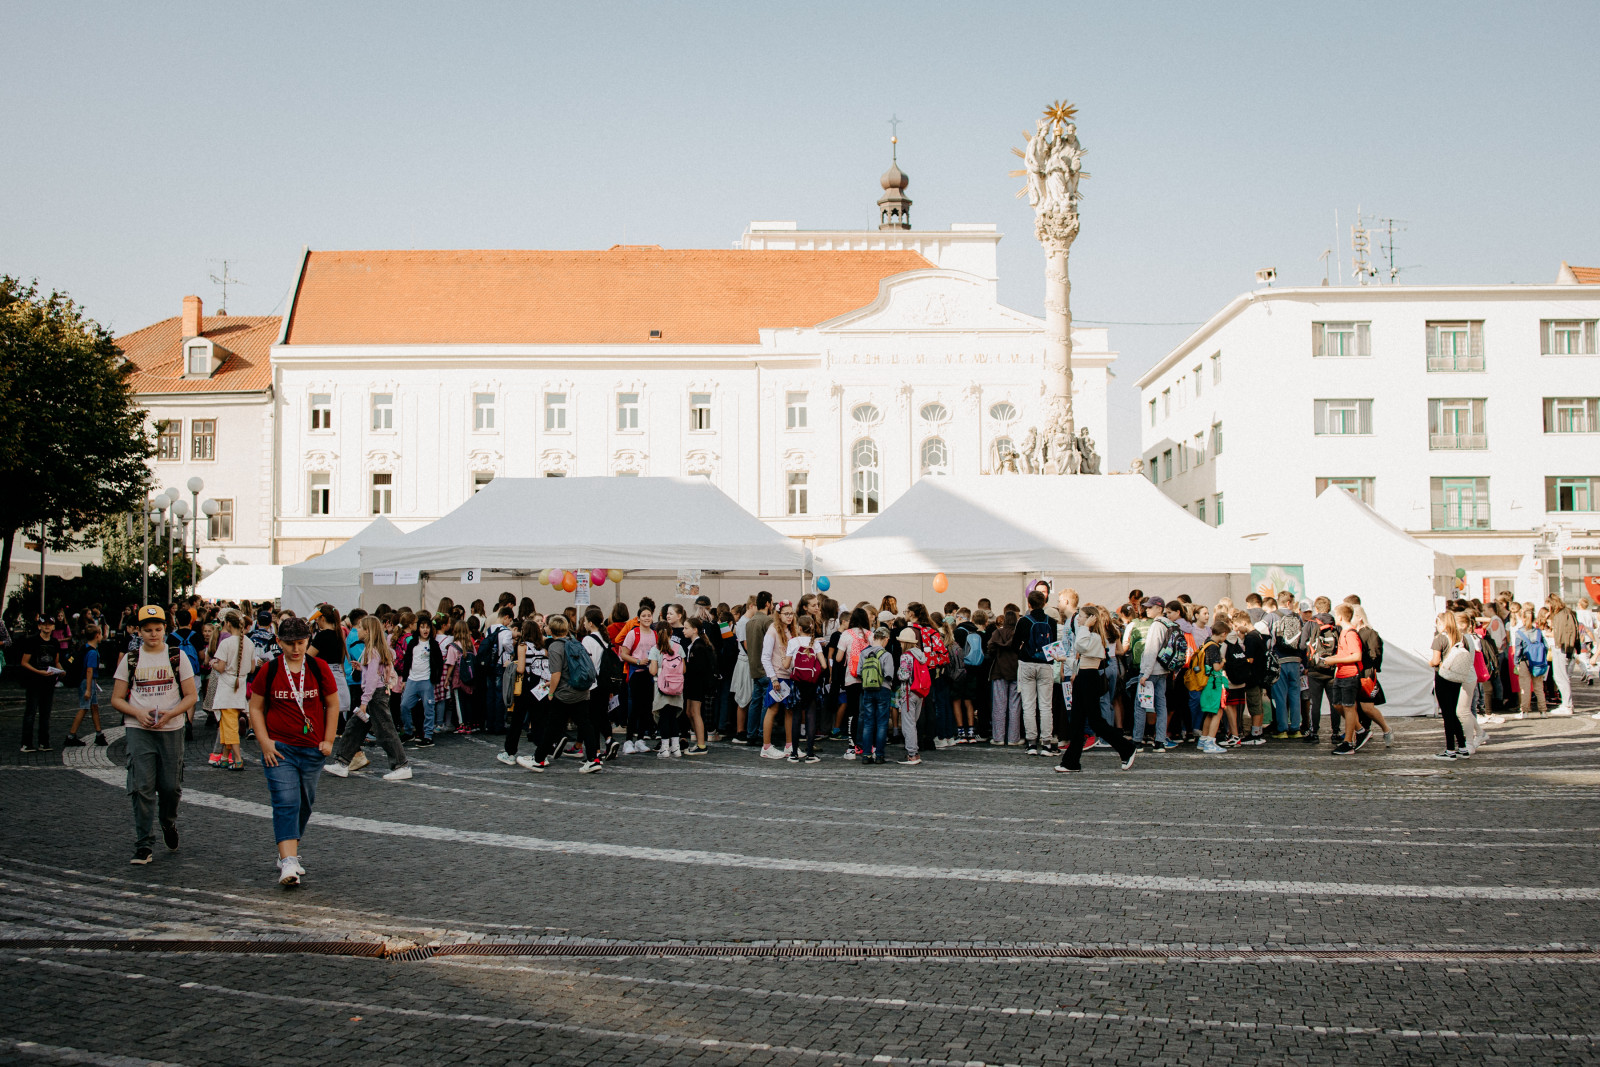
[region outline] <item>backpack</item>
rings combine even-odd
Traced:
[[[1317,659],[1322,659],[1336,655],[1339,635],[1337,627],[1319,623],[1319,628],[1313,637],[1311,651]]]
[[[1022,647],[1023,654],[1031,659],[1042,659],[1045,646],[1049,645],[1054,639],[1049,629],[1049,618],[1041,621],[1025,615],[1021,621],[1026,621],[1030,626]]]
[[[582,644],[571,636],[562,638],[564,659],[561,683],[563,687],[585,694],[596,680],[596,671],[591,657]],[[681,692],[682,678],[682,663],[681,655],[678,659],[678,692]],[[665,676],[666,660],[663,659],[663,679]],[[663,692],[669,691],[663,687]]]
[[[190,661],[191,670],[198,676],[201,672],[199,651],[192,642],[199,636],[192,629],[188,637],[178,637],[178,646]]]
[[[598,689],[607,695],[614,695],[623,692],[626,687],[626,666],[612,645],[604,634],[593,634],[602,646],[598,671]]]
[[[64,669],[63,681],[73,686],[81,686],[86,674],[87,644],[81,641],[74,641],[58,660],[58,665]]]
[[[1161,648],[1157,650],[1156,659],[1157,664],[1172,674],[1183,668],[1189,657],[1189,646],[1180,627],[1169,621],[1166,625],[1167,632]]]
[[[456,666],[458,683],[461,687],[470,691],[474,686],[477,678],[476,655],[476,649],[463,653]]]
[[[911,654],[911,671],[910,686],[911,692],[919,697],[925,698],[931,690],[931,676],[927,664],[919,657]]]
[[[659,668],[656,681],[658,690],[665,695],[681,695],[684,688],[684,674],[685,660],[680,647],[676,641],[670,641],[665,648],[660,649]]]
[[[1192,692],[1201,692],[1206,689],[1210,674],[1205,662],[1207,650],[1216,643],[1208,638],[1195,652],[1183,673],[1183,682],[1186,690]]]
[[[875,690],[883,688],[885,684],[885,674],[883,666],[883,657],[888,654],[886,649],[874,648],[868,650],[860,655],[859,670],[860,684],[864,690]]]
[[[975,628],[966,631],[965,641],[966,651],[963,661],[969,667],[978,666],[982,664],[984,656],[984,650],[981,636]],[[975,636],[980,638],[975,646],[971,639]]]
[[[276,674],[281,670],[282,656],[270,658],[265,665],[264,689],[266,694],[266,701],[270,704],[273,684]],[[330,694],[322,689],[322,672],[316,668],[318,664],[327,665],[314,656],[306,655],[307,670],[315,677],[318,695],[323,698]],[[176,650],[169,647],[169,658],[172,659],[175,676],[177,671],[176,660],[173,654]],[[130,665],[129,678],[133,678],[133,672],[137,665],[136,661]],[[337,682],[335,682],[335,689],[331,691],[337,693]],[[332,673],[330,666],[329,671],[330,678]]]
[[[498,634],[504,627],[497,625],[488,628],[473,654],[473,676],[487,678],[492,677],[498,663]]]
[[[1281,677],[1281,663],[1274,647],[1274,640],[1269,638],[1262,641],[1265,647],[1263,677],[1264,685],[1270,687]]]
[[[867,649],[869,645],[867,638],[861,633],[851,637],[851,644],[847,655],[848,673],[860,676],[861,670],[860,662],[863,654]]]
[[[791,666],[791,677],[797,681],[807,683],[817,682],[823,674],[823,665],[813,646],[808,644],[797,650]]]
[[[1536,629],[1531,631],[1522,630],[1523,638],[1519,641],[1521,658],[1528,664],[1530,675],[1535,678],[1543,678],[1549,671],[1548,647],[1541,631]]]

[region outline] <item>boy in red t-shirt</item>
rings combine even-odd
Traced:
[[[1359,721],[1356,709],[1361,694],[1359,676],[1364,652],[1359,632],[1353,625],[1353,611],[1349,604],[1340,604],[1334,608],[1335,618],[1341,628],[1335,655],[1315,661],[1317,666],[1336,668],[1329,696],[1336,715],[1342,716],[1344,739],[1332,749],[1334,755],[1349,755],[1356,751],[1355,744]]]
[[[277,627],[277,639],[283,653],[262,665],[248,686],[249,712],[253,730],[260,743],[273,811],[273,826],[278,845],[279,884],[287,887],[299,885],[304,872],[298,853],[299,840],[312,813],[317,780],[338,733],[339,685],[326,661],[305,655],[311,634],[308,623],[298,618],[286,616]]]

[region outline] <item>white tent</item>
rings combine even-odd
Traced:
[[[797,586],[805,560],[804,548],[757,519],[706,479],[662,477],[586,477],[582,478],[497,478],[449,514],[393,543],[363,546],[360,551],[365,600],[405,603],[409,592],[427,601],[445,594],[458,599],[490,598],[505,588],[519,595],[539,594],[538,573],[547,569],[618,569],[626,572],[630,594],[674,595],[681,571],[697,572],[708,577],[704,590],[716,600],[732,592],[725,579],[747,577],[777,592],[776,576],[792,576]],[[492,585],[463,585],[467,572]],[[594,602],[609,601],[611,595],[596,593]],[[544,597],[566,596],[544,588]]]
[[[363,546],[394,543],[406,535],[387,518],[379,517],[344,543],[321,555],[283,568],[282,606],[304,617],[318,604],[326,602],[345,611],[358,605],[361,591],[360,570],[360,550]]]
[[[197,594],[209,600],[249,600],[254,601],[275,600],[280,596],[283,585],[283,567],[278,565],[258,564],[225,564],[203,577],[194,589]]]
[[[1431,714],[1434,709],[1428,647],[1434,633],[1434,620],[1453,581],[1454,560],[1409,535],[1343,489],[1329,487],[1308,508],[1282,508],[1281,521],[1269,533],[1245,540],[1247,553],[1254,564],[1303,565],[1307,596],[1324,595],[1336,604],[1349,594],[1359,595],[1370,622],[1384,639],[1384,667],[1380,676],[1387,700],[1386,711],[1403,715]]]
[[[880,515],[841,540],[816,551],[815,572],[830,579],[830,594],[843,604],[893,593],[903,602],[912,597],[970,604],[983,595],[998,603],[1021,599],[1027,576],[1049,576],[1060,586],[1073,586],[1085,601],[1119,605],[1132,587],[1168,597],[1184,592],[1202,604],[1235,592],[1242,596],[1249,568],[1237,540],[1202,522],[1171,501],[1144,478],[1131,475],[1079,476],[924,476]],[[946,574],[950,588],[943,594],[932,592],[931,581],[936,573]]]

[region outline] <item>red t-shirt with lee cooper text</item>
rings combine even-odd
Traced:
[[[323,742],[327,724],[324,696],[337,693],[336,683],[329,665],[319,658],[306,655],[299,670],[291,670],[284,657],[264,663],[249,684],[248,696],[264,695],[264,714],[268,735],[275,743],[315,748]],[[266,692],[269,677],[272,690],[270,694]]]

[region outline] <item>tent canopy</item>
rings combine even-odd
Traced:
[[[394,543],[406,535],[387,518],[379,517],[344,543],[327,552],[306,561],[283,568],[282,606],[304,616],[319,603],[329,603],[342,608],[353,606],[359,602],[361,587],[360,551],[363,546]]]
[[[449,514],[393,543],[360,548],[361,572],[392,568],[433,572],[477,568],[487,571],[529,571],[555,566],[586,566],[668,572],[689,568],[717,572],[801,569],[805,559],[800,545],[761,522],[705,479],[666,477],[587,477],[579,478],[497,478]]]
[[[225,564],[202,578],[195,588],[195,592],[208,600],[277,600],[282,593],[284,567],[278,565],[260,564]]]
[[[1249,569],[1237,540],[1196,519],[1143,478],[1135,476],[925,476],[881,514],[850,535],[817,551],[816,572],[829,575],[962,574],[1003,574],[1045,572],[1060,574],[1238,574]]]

